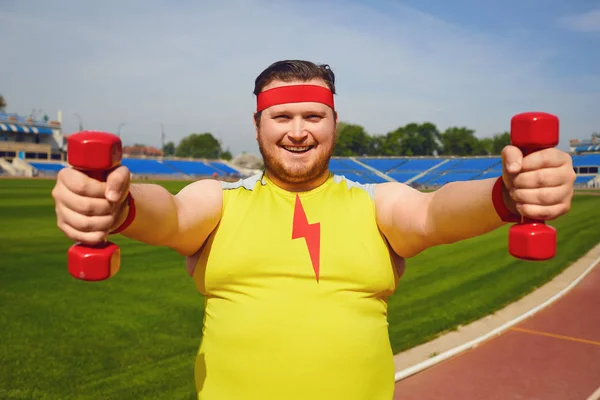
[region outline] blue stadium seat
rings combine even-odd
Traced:
[[[421,184],[421,185],[428,184],[428,182],[436,179],[442,175],[449,170],[453,169],[456,166],[464,162],[464,159],[441,159],[437,165],[436,168],[424,175],[414,181],[414,183]]]
[[[28,163],[39,171],[56,172],[57,172],[64,168],[64,165],[60,163],[33,162],[28,160]]]
[[[489,170],[480,175],[473,178],[473,179],[478,180],[483,179],[496,178],[502,176],[502,171],[500,170]]]
[[[407,161],[406,159],[398,158],[357,158],[358,161],[378,170],[384,173],[397,168]]]
[[[222,162],[209,162],[209,166],[213,168],[223,172],[223,174],[228,175],[238,175],[241,173],[240,172],[232,168],[226,164]]]
[[[430,186],[439,186],[450,182],[496,178],[502,176],[502,166],[501,157],[480,157],[434,158],[384,157],[365,157],[357,158],[358,161],[382,172],[394,180],[405,183],[426,171],[431,170],[426,174],[414,180],[413,183]],[[362,183],[381,182],[386,182],[387,180],[349,158],[336,157],[331,160],[330,168],[334,173],[345,176],[349,179]],[[575,167],[600,167],[600,154],[583,154],[573,156],[573,163]],[[591,175],[577,177],[576,184],[585,184],[595,177]],[[590,170],[590,174],[596,171]]]
[[[370,174],[374,173],[369,169],[348,158],[331,158],[329,164],[329,169],[334,173],[343,175],[345,173],[349,173],[360,172]]]
[[[426,171],[442,163],[445,159],[435,158],[379,158],[368,158],[364,157],[356,159],[361,162],[385,174],[398,182],[405,182]],[[385,181],[383,178],[379,177],[381,181]]]
[[[144,159],[124,158],[122,164],[128,167],[132,173],[137,174],[177,175],[188,175],[211,176],[216,173],[220,176],[233,175],[239,175],[239,172],[221,162],[212,162],[208,164],[201,161],[181,160],[166,160]]]
[[[484,171],[492,168],[495,170],[502,170],[501,162],[501,158],[500,157],[496,158],[476,158],[468,159],[452,168],[452,171],[461,172]]]
[[[411,172],[391,172],[387,174],[387,175],[399,182],[403,183],[416,176],[419,173]]]
[[[437,165],[442,163],[444,159],[409,159],[400,165],[388,171],[391,173],[394,172],[416,172],[420,173],[430,169]]]
[[[374,173],[364,173],[362,175],[369,179],[374,183],[380,183],[389,182],[388,180]]]
[[[454,168],[463,163],[467,160],[463,159],[450,159],[446,162],[442,159],[439,164],[434,170],[429,173],[432,174],[440,174]]]
[[[461,172],[453,173],[455,172],[450,172],[443,175],[439,176],[432,180],[427,182],[428,185],[444,185],[444,184],[456,181],[463,181],[470,180],[476,177],[482,173],[477,171],[476,173],[470,172]]]
[[[224,175],[222,172],[200,161],[174,160],[164,160],[163,163],[177,170],[182,173],[190,175],[212,176],[213,174]]]
[[[583,176],[577,176],[575,181],[574,184],[577,185],[581,185],[586,184],[594,179],[594,176],[589,175],[585,176],[585,175]]]
[[[466,158],[454,158],[440,165],[425,175],[414,181],[418,184],[434,186],[461,180],[474,180],[492,178],[501,176],[502,170],[501,157],[483,158]]]
[[[182,173],[156,160],[150,159],[138,159],[124,158],[122,161],[122,165],[126,166],[132,173],[137,174],[145,174],[168,175],[176,175]]]
[[[574,167],[593,167],[595,166],[600,167],[600,154],[582,154],[580,155],[576,155],[572,156],[573,164]]]

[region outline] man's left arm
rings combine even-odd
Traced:
[[[503,172],[498,201],[494,205],[493,192],[497,179],[489,179],[448,183],[434,192],[424,193],[399,183],[387,183],[376,186],[375,197],[378,223],[383,233],[396,253],[405,258],[411,257],[432,246],[452,243],[487,233],[505,224],[499,215],[499,209],[528,218],[545,221],[552,220],[568,212],[573,194],[573,185],[575,177],[571,158],[568,154],[553,148],[535,152],[524,157],[520,150],[513,146],[508,146],[503,149],[502,156]]]

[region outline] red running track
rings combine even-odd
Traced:
[[[565,295],[530,318],[518,324],[504,333],[470,350],[396,383],[394,400],[538,400],[586,400],[600,388],[600,263],[591,272]]]

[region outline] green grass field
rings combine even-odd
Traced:
[[[88,283],[75,280],[66,271],[66,252],[71,243],[56,227],[53,203],[50,192],[54,182],[41,180],[0,180],[0,305],[0,399],[120,399],[194,399],[193,365],[201,334],[203,300],[185,271],[184,260],[169,249],[155,248],[117,237],[114,241],[122,246],[122,269],[114,279],[100,283]],[[501,308],[546,282],[600,241],[600,196],[577,195],[570,214],[551,223],[558,228],[559,244],[558,255],[553,260],[540,263],[529,263],[512,259],[507,252],[507,227],[487,235],[452,245],[431,249],[407,262],[407,269],[396,293],[390,300],[389,316],[391,340],[396,353]],[[165,187],[174,192],[184,186],[184,182],[164,182]]]

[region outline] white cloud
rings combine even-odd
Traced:
[[[576,15],[572,15],[564,18],[561,21],[564,25],[571,29],[576,31],[587,32],[600,32],[600,9],[596,9],[588,12]]]
[[[555,55],[552,48],[529,46],[507,39],[467,31],[430,16],[402,6],[386,4],[386,13],[348,2],[296,1],[265,1],[177,2],[143,1],[90,3],[63,0],[0,13],[0,35],[11,38],[0,67],[0,76],[11,76],[2,89],[11,110],[26,113],[33,108],[42,108],[54,114],[57,109],[63,110],[66,131],[77,129],[76,112],[82,116],[86,128],[116,131],[120,122],[128,122],[121,132],[125,140],[159,145],[161,121],[169,138],[176,141],[191,132],[212,131],[235,153],[245,150],[256,151],[251,120],[254,105],[253,86],[256,75],[273,61],[288,58],[301,58],[330,64],[336,73],[338,88],[337,104],[343,120],[362,124],[372,134],[384,133],[408,122],[430,120],[443,129],[449,125],[467,125],[483,136],[508,129],[510,118],[514,113],[536,109],[564,115],[570,137],[580,137],[592,129],[587,111],[600,100],[598,91],[579,95],[553,79],[548,66]]]

